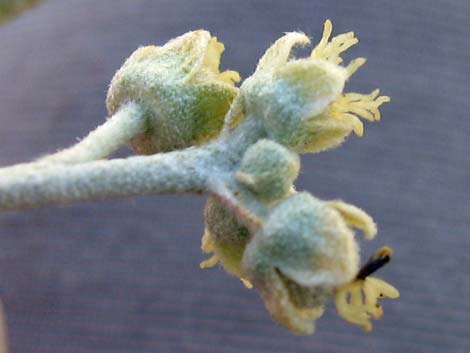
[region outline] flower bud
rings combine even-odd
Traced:
[[[326,20],[322,40],[313,50],[310,57],[302,59],[290,59],[292,48],[297,45],[303,45],[309,42],[308,38],[300,33],[288,33],[273,45],[262,58],[254,75],[247,79],[241,87],[241,92],[246,105],[245,114],[262,120],[268,137],[298,152],[316,152],[337,146],[353,131],[360,137],[363,133],[363,125],[359,117],[372,121],[381,119],[378,107],[383,103],[389,101],[388,97],[378,97],[378,89],[369,95],[351,94],[342,94],[345,82],[365,61],[364,57],[353,60],[345,67],[339,65],[342,61],[340,53],[359,42],[352,32],[340,35],[329,41],[332,28],[331,22]]]
[[[297,178],[300,167],[300,163],[298,155],[279,144],[270,140],[259,140],[257,143],[249,147],[244,155],[239,169],[236,174],[236,179],[247,188],[258,196],[261,200],[270,201],[282,198],[290,191],[293,185],[293,181]]]
[[[322,286],[334,287],[349,281],[356,275],[358,268],[358,250],[353,231],[347,225],[339,213],[324,202],[317,199],[305,192],[301,192],[288,197],[272,210],[264,223],[260,232],[255,235],[257,239],[256,244],[258,255],[269,261],[270,265],[279,269],[286,276],[303,286],[309,287]]]
[[[358,271],[358,248],[352,231],[347,225],[339,213],[325,203],[305,193],[297,193],[287,198],[272,210],[261,228],[247,245],[243,259],[243,267],[248,278],[260,292],[268,309],[275,320],[296,332],[310,334],[313,330],[313,322],[320,314],[325,301],[332,295],[335,288],[351,281]]]
[[[231,71],[219,72],[220,57],[225,47],[205,30],[190,32],[170,41],[162,47],[148,46],[137,49],[117,72],[113,78],[107,96],[107,106],[110,117],[114,114],[125,104],[132,101],[138,103],[144,111],[147,125],[146,132],[135,137],[130,143],[137,153],[149,154],[184,148],[189,146],[201,144],[217,136],[223,124],[223,119],[238,90],[234,85],[240,78],[237,72]]]

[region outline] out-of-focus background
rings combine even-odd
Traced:
[[[21,13],[26,10],[32,7],[40,2],[40,0],[0,0],[0,24],[8,20],[13,18]]]
[[[318,41],[324,19],[332,18],[336,33],[354,30],[362,42],[347,53],[347,59],[365,55],[370,60],[349,82],[346,91],[368,92],[379,86],[393,101],[383,107],[381,123],[367,123],[364,138],[351,137],[341,148],[316,155],[305,155],[298,187],[325,199],[340,198],[368,210],[379,224],[379,237],[371,243],[362,242],[364,257],[385,243],[395,249],[394,261],[378,274],[401,289],[401,299],[384,303],[385,314],[369,334],[338,319],[332,304],[318,322],[316,335],[308,337],[295,336],[272,322],[255,290],[246,290],[239,281],[226,275],[221,269],[199,270],[204,198],[186,195],[136,198],[44,208],[0,215],[0,294],[6,309],[11,353],[123,352],[314,353],[461,353],[470,352],[470,194],[469,116],[470,106],[470,2],[466,0],[429,1],[423,0],[330,1],[132,0],[48,0],[3,23],[0,29],[0,166],[25,161],[69,145],[105,120],[104,100],[109,80],[128,55],[141,44],[160,44],[191,29],[206,28],[226,44],[222,67],[239,70],[243,77],[249,76],[265,49],[285,31],[302,30]]]

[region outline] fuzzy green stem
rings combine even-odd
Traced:
[[[16,173],[0,176],[0,211],[5,211],[51,204],[59,204],[80,201],[150,194],[189,192],[201,193],[207,190],[207,182],[212,174],[210,166],[214,165],[212,149],[207,148],[193,148],[184,150],[151,156],[140,156],[123,159],[96,161],[74,165],[52,164],[44,167],[39,170],[30,170],[24,173]]]
[[[222,137],[206,146],[148,156],[140,156],[123,159],[96,161],[87,161],[87,157],[97,157],[106,147],[95,150],[89,147],[90,141],[33,163],[0,169],[0,211],[5,211],[51,204],[59,204],[89,200],[152,194],[187,192],[217,194],[221,197],[228,200],[232,198],[227,187],[233,184],[233,172],[237,167],[243,154],[248,147],[264,136],[264,129],[256,118],[247,118],[228,135]],[[113,124],[91,133],[85,140],[92,141],[102,134],[110,136],[109,132],[113,131]],[[123,116],[116,115],[111,120],[117,118],[116,122],[117,126],[121,120],[128,121],[125,117],[129,114],[123,112]],[[82,163],[65,163],[74,160]]]
[[[9,173],[23,173],[29,170],[46,166],[52,163],[64,163],[68,164],[75,163],[81,163],[105,158],[117,151],[121,147],[129,142],[129,140],[138,134],[144,132],[145,128],[145,122],[144,115],[138,105],[133,102],[125,106],[114,115],[76,144],[68,148],[53,154],[48,155],[29,163],[24,163],[8,167],[0,168],[0,178]]]
[[[145,122],[144,115],[140,107],[135,103],[130,103],[121,109],[104,123],[98,127],[78,143],[71,147],[48,156],[38,159],[37,162],[52,163],[77,163],[101,159],[105,158],[117,151],[121,147],[138,134],[143,133],[145,129]]]

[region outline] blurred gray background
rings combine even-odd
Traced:
[[[180,1],[120,0],[49,0],[0,27],[0,166],[25,161],[69,145],[102,122],[106,114],[104,101],[108,83],[125,58],[140,45],[160,44],[191,29],[206,28],[226,44],[222,68],[238,69],[244,78],[249,76],[262,52],[285,31],[302,30],[318,41],[325,18],[332,18],[336,33],[354,30],[362,42],[345,56],[349,59],[363,55],[370,60],[349,82],[346,91],[368,92],[379,86],[393,101],[383,107],[381,123],[367,123],[364,138],[351,137],[341,148],[320,154],[305,156],[298,186],[324,199],[342,198],[369,211],[379,224],[379,237],[369,245],[362,242],[364,257],[385,243],[395,248],[394,262],[378,274],[400,288],[402,298],[384,303],[385,315],[368,335],[338,318],[331,304],[311,337],[297,337],[272,322],[256,292],[245,289],[237,279],[227,276],[220,268],[200,270],[198,264],[204,258],[199,248],[203,225],[203,198],[189,195],[134,198],[0,214],[0,294],[7,311],[11,352],[65,353],[70,352],[138,352],[375,353],[470,353],[470,256],[470,185],[469,120],[470,102],[470,2],[466,0],[421,1],[239,1],[217,0]]]

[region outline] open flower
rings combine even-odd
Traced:
[[[359,259],[358,248],[352,227],[358,227],[366,232],[374,228],[372,219],[363,211],[351,205],[343,204],[343,207],[335,207],[340,201],[331,204],[317,199],[306,193],[295,193],[282,201],[273,209],[264,221],[262,228],[250,239],[243,256],[243,267],[245,275],[260,293],[269,312],[276,321],[297,333],[310,334],[314,329],[314,321],[322,314],[324,304],[334,293],[336,289],[352,281],[357,276]],[[370,238],[376,235],[369,233]]]
[[[223,124],[224,117],[238,91],[234,84],[241,79],[236,71],[219,72],[220,58],[225,47],[206,31],[200,30],[187,33],[170,41],[162,47],[148,46],[137,49],[117,72],[112,80],[107,97],[107,106],[110,117],[128,102],[137,102],[147,115],[147,131],[131,140],[132,147],[139,153],[149,154],[183,148],[203,143],[217,136]]]
[[[227,209],[216,198],[210,198],[206,206],[206,228],[203,238],[203,250],[214,255],[200,265],[204,268],[220,263],[227,272],[240,278],[244,284],[250,287],[254,285],[261,295],[269,312],[276,321],[296,333],[309,334],[314,331],[314,322],[323,312],[323,306],[336,290],[351,282],[358,273],[358,250],[352,227],[360,228],[371,239],[376,229],[372,220],[364,211],[340,201],[328,202],[321,201],[305,193],[294,193],[272,209],[259,230],[254,234],[250,234],[247,228],[241,225]]]
[[[346,80],[365,62],[365,58],[357,58],[344,67],[340,65],[342,61],[340,54],[358,42],[353,32],[341,34],[331,39],[332,25],[328,19],[324,25],[324,32],[321,40],[308,58],[291,59],[292,49],[296,46],[309,44],[309,39],[302,33],[288,33],[273,44],[261,59],[254,74],[244,82],[241,88],[241,95],[245,105],[245,116],[254,116],[262,120],[269,137],[299,152],[316,152],[337,146],[353,131],[360,137],[363,133],[363,125],[359,117],[371,121],[380,120],[379,106],[390,99],[385,96],[379,96],[379,91],[375,90],[370,94],[342,93]],[[236,118],[234,113],[228,118]]]

